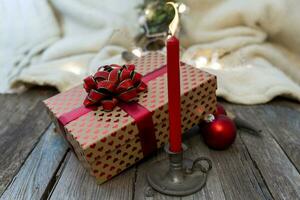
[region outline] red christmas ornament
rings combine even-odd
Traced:
[[[217,107],[215,113],[214,114],[215,116],[222,115],[227,115],[225,108],[219,103],[217,103]]]
[[[211,114],[212,118],[209,121],[200,125],[200,128],[203,135],[204,141],[208,146],[214,149],[221,150],[228,148],[234,141],[236,136],[236,127],[233,121],[228,117],[224,115],[218,115],[214,117]]]

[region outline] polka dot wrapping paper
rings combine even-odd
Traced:
[[[59,94],[44,101],[54,122],[61,133],[67,140],[78,158],[89,171],[91,175],[95,177],[98,183],[103,183],[140,160],[144,157],[142,149],[138,127],[134,119],[127,113],[118,106],[111,112],[105,112],[100,105],[97,109],[87,113],[63,126],[59,124],[57,119],[63,114],[71,111],[81,106],[87,94],[81,85],[67,91]],[[216,93],[217,86],[216,77],[213,75],[181,62],[180,74],[181,82],[181,108],[182,134],[202,120],[205,116],[214,112],[216,107]],[[167,73],[164,74],[148,82],[148,90],[138,94],[138,103],[151,112],[155,135],[157,148],[162,147],[168,140],[169,129],[168,118],[168,106]],[[136,71],[144,75],[154,71],[165,64],[165,56],[157,52],[150,52],[145,55],[130,62],[136,65]]]

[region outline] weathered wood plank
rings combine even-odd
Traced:
[[[57,91],[48,89],[44,91],[40,88],[36,88],[28,91],[22,94],[18,94],[0,95],[1,108],[0,117],[0,138],[1,136],[0,145],[0,194],[1,194],[17,172],[24,161],[36,144],[39,138],[49,125],[50,121],[45,108],[41,101],[42,100],[47,98],[55,93]]]
[[[41,139],[35,148],[29,156],[20,170],[11,183],[7,188],[3,194],[0,199],[3,200],[20,199],[25,200],[40,199],[44,196],[47,196],[48,190],[54,180],[55,182],[55,174],[68,149],[68,145],[64,140],[59,134],[54,132],[54,127],[55,126],[51,125]]]
[[[291,111],[286,109],[282,114],[284,115],[270,114],[270,113],[275,111],[262,111],[263,106],[240,106],[227,104],[227,108],[234,111],[239,116],[244,119],[249,121],[256,126],[262,129],[261,137],[254,137],[253,135],[245,134],[241,134],[242,141],[247,147],[251,159],[255,166],[259,171],[272,195],[276,199],[300,199],[300,175],[296,168],[284,152],[288,150],[281,149],[281,147],[288,148],[288,144],[290,142],[294,145],[299,143],[299,139],[295,137],[295,142],[292,142],[288,139],[289,136],[296,137],[291,135],[296,134],[288,131],[286,133],[282,132],[285,127],[293,130],[292,126],[284,123],[284,128],[280,128],[282,120],[289,121],[293,124],[297,119],[293,118],[300,115],[293,113],[291,115]],[[275,140],[273,137],[275,135],[279,138],[279,134],[286,134],[286,136],[279,139],[284,141]],[[274,110],[274,106],[266,109]],[[284,144],[280,146],[277,142]],[[289,152],[293,151],[291,148]]]
[[[265,199],[271,199],[271,195],[265,188],[267,187],[260,176],[256,171],[254,166],[244,145],[239,138],[231,148],[225,151],[218,151],[210,150],[201,140],[199,129],[195,127],[190,132],[187,138],[186,142],[190,148],[185,154],[186,157],[195,158],[201,156],[209,157],[213,162],[213,169],[209,174],[206,186],[200,191],[190,196],[179,198],[162,195],[156,192],[152,197],[146,197],[144,191],[148,186],[145,175],[151,168],[151,164],[154,160],[165,158],[166,154],[162,153],[146,162],[142,163],[137,169],[137,173],[135,195],[135,199],[182,199],[186,200],[193,199]]]
[[[221,186],[224,193],[225,199],[264,199],[271,199],[270,191],[263,189],[267,187],[258,173],[256,172],[254,164],[251,162],[250,157],[245,146],[242,142],[239,137],[237,137],[234,144],[229,148],[227,150],[219,151],[209,149],[209,153],[210,157],[213,162],[213,166],[216,170],[216,174],[221,183]],[[214,190],[212,187],[212,193]],[[198,144],[194,144],[194,146]]]
[[[264,146],[262,141],[258,143],[256,141],[265,140],[265,136],[263,138],[257,138],[242,131],[238,137],[234,145],[226,151],[216,151],[210,150],[201,142],[197,133],[188,140],[188,142],[192,148],[187,153],[188,156],[195,157],[201,155],[209,156],[212,160],[214,165],[214,170],[210,173],[207,185],[203,190],[198,193],[188,197],[176,198],[161,195],[155,192],[152,197],[145,197],[145,191],[148,186],[145,177],[146,172],[151,169],[151,163],[155,160],[164,158],[165,154],[161,152],[158,156],[144,162],[137,167],[137,175],[135,185],[134,199],[209,199],[240,199],[269,199],[294,198],[298,198],[298,173],[293,166],[287,159],[282,151],[274,139],[266,139],[272,145]],[[279,160],[285,159],[287,163],[286,165],[279,165],[279,168],[287,166],[288,170],[291,170],[291,174],[284,171],[276,171],[278,167],[274,164],[270,165],[270,160],[265,163],[269,164],[262,165],[264,160],[259,157],[261,152],[263,156],[275,154]],[[278,182],[270,188],[269,184],[272,185],[271,178],[275,174],[280,176],[279,180],[280,184],[277,184]],[[284,174],[283,178],[292,178],[289,186],[280,185],[290,182],[288,180],[282,181],[280,180]],[[272,171],[265,180],[269,168],[273,168],[269,171]],[[258,117],[256,112],[252,114],[252,118]],[[70,193],[65,193],[65,195],[61,194],[60,197],[62,198]],[[246,141],[248,137],[253,140],[252,142]],[[292,186],[292,192],[290,193],[288,188]],[[259,153],[255,154],[256,149],[259,149]],[[252,124],[259,125],[256,121]],[[258,159],[260,165],[256,164]],[[56,194],[60,193],[55,189]],[[295,173],[295,177],[290,176]],[[274,193],[276,187],[278,191]],[[109,194],[106,198],[111,198]],[[275,150],[271,150],[269,149],[275,148]],[[122,173],[119,177],[124,175]],[[56,197],[55,194],[52,198]]]
[[[69,158],[70,159],[66,160],[66,165],[62,169],[60,173],[58,181],[49,198],[55,200],[80,199],[104,199],[102,200],[132,199],[133,193],[133,188],[135,173],[135,168],[131,168],[127,170],[120,175],[105,183],[101,185],[97,185],[93,177],[91,177],[78,160],[73,152],[70,152]]]
[[[280,107],[287,108],[299,111],[300,113],[300,103],[298,101],[284,98],[282,97],[278,97],[276,98],[270,102],[266,104],[264,104],[259,106],[264,106],[268,107],[269,106],[278,106]]]
[[[270,192],[266,189],[267,187],[264,183],[262,178],[252,162],[245,146],[241,141],[240,137],[237,137],[234,144],[228,149],[223,151],[218,151],[210,150],[212,159],[217,171],[219,179],[220,179],[222,186],[226,199],[233,199],[231,200],[240,199],[272,199]]]
[[[197,129],[192,130],[186,142],[191,147],[185,155],[192,158],[199,156],[207,156],[213,160],[213,169],[209,175],[207,185],[199,192],[188,197],[174,198],[156,193],[151,197],[145,197],[145,191],[148,185],[145,178],[146,171],[151,170],[151,163],[155,160],[164,158],[166,154],[162,153],[145,161],[137,166],[137,171],[133,167],[110,181],[100,186],[96,185],[94,180],[79,163],[71,151],[65,160],[65,165],[60,166],[60,171],[57,175],[56,184],[53,188],[49,198],[56,199],[150,199],[233,199],[300,199],[300,179],[299,174],[300,158],[299,154],[300,134],[299,130],[300,122],[298,105],[284,101],[280,102],[276,101],[266,105],[252,106],[241,106],[224,103],[227,108],[257,126],[262,127],[263,131],[261,138],[239,131],[239,135],[234,145],[225,151],[216,151],[208,149],[201,140]],[[41,95],[39,90],[32,90],[30,94],[26,93],[22,95],[0,95],[0,101],[3,108],[0,114],[1,135],[0,146],[0,194],[18,170],[30,152],[49,123],[49,120],[44,112],[44,108],[38,101],[51,95],[49,91]],[[2,199],[14,199],[30,197],[34,199],[44,193],[41,198],[47,198],[47,192],[53,185],[52,179],[54,171],[50,170],[51,166],[47,166],[50,171],[43,173],[43,167],[48,158],[40,157],[44,152],[37,153],[37,149],[41,147],[48,136],[46,134],[32,153],[11,184],[3,194]],[[56,149],[51,149],[49,145],[47,149],[55,154],[60,152]],[[45,118],[45,122],[31,119]],[[49,136],[50,141],[55,142],[55,140]],[[4,148],[10,144],[14,147]],[[47,179],[51,180],[47,186]],[[27,187],[25,183],[31,183]],[[57,165],[51,162],[52,166]]]
[[[254,108],[259,113],[261,117],[261,121],[264,127],[270,132],[277,142],[281,147],[285,153],[293,163],[300,173],[300,112],[292,108],[284,106],[280,104],[272,105],[258,106]],[[300,108],[300,105],[297,106]]]

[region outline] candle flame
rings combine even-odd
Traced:
[[[177,8],[177,4],[173,2],[167,2],[167,4],[171,5],[174,9],[175,10],[175,14],[173,19],[169,26],[169,29],[171,33],[171,35],[175,35],[175,33],[179,23],[179,16]]]

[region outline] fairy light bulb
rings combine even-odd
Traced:
[[[140,57],[142,56],[142,50],[140,48],[136,48],[132,50],[132,52],[135,56]]]
[[[183,13],[187,10],[187,6],[185,4],[181,3],[178,7],[178,11],[179,13]]]

